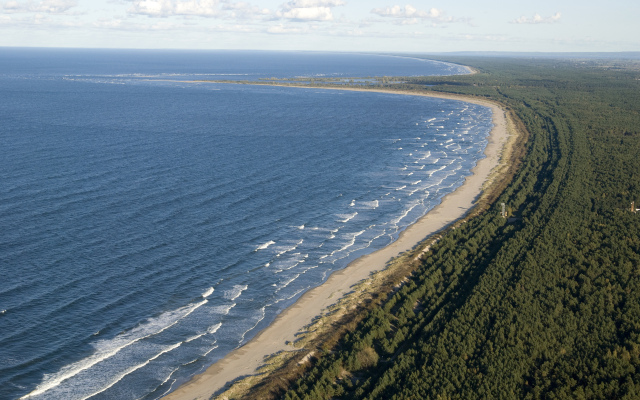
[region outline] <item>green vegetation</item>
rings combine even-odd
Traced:
[[[499,190],[488,210],[447,232],[424,256],[400,289],[379,295],[340,339],[316,348],[314,363],[289,366],[297,371],[287,390],[271,387],[253,394],[264,399],[266,392],[283,399],[396,399],[477,398],[492,399],[639,398],[640,394],[640,214],[629,211],[632,200],[640,207],[640,70],[637,63],[621,61],[478,58],[448,60],[475,67],[478,73],[469,76],[410,79],[388,86],[407,90],[430,90],[485,97],[502,103],[523,123],[529,133],[522,164],[509,184]],[[501,203],[507,204],[514,218],[501,218]]]

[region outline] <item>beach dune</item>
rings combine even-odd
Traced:
[[[257,335],[254,339],[234,351],[167,395],[163,399],[178,400],[209,399],[230,383],[244,376],[253,375],[264,362],[265,357],[290,348],[286,343],[295,341],[298,332],[311,323],[313,319],[351,290],[353,285],[369,277],[373,272],[383,269],[389,260],[411,249],[428,237],[464,216],[474,205],[492,171],[500,162],[500,156],[508,136],[506,113],[496,104],[473,98],[445,95],[428,94],[432,96],[474,103],[490,107],[493,113],[493,126],[485,152],[486,156],[472,169],[472,173],[458,189],[444,198],[442,202],[417,222],[406,229],[395,242],[384,248],[355,260],[344,269],[333,273],[324,284],[308,291],[295,303],[278,316],[274,322]],[[392,91],[391,93],[411,95],[428,95],[408,92]],[[356,89],[336,89],[340,90],[358,90]]]

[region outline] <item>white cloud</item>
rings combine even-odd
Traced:
[[[77,2],[74,0],[45,0],[35,3],[31,1],[27,2],[20,2],[15,0],[11,0],[0,4],[0,11],[4,13],[17,13],[34,12],[38,13],[61,14],[66,12],[73,7],[77,6]]]
[[[241,19],[252,19],[258,17],[262,17],[274,14],[268,9],[259,7],[245,2],[232,3],[227,0],[133,0],[133,6],[127,11],[131,14],[137,14],[146,15],[152,17],[167,17],[176,16],[195,17]]]
[[[282,25],[284,24],[280,24],[278,25],[269,27],[266,31],[267,33],[276,34],[280,34],[303,33],[303,29],[286,26]]]
[[[249,19],[263,16],[267,16],[272,14],[270,10],[265,8],[261,8],[244,2],[238,3],[228,3],[223,5],[222,8],[224,10],[229,11],[229,17],[233,19]]]
[[[347,4],[341,0],[291,0],[282,7],[291,8],[303,8],[324,7],[330,7],[341,6]]]
[[[319,21],[329,21],[333,19],[331,8],[327,7],[309,7],[307,8],[295,8],[282,12],[281,15],[284,18],[296,20]]]
[[[219,0],[188,0],[184,1],[180,0],[135,0],[132,6],[128,11],[132,14],[138,14],[147,15],[152,17],[185,16],[190,16],[213,17],[220,16],[222,13],[219,7]]]
[[[334,19],[332,12],[332,7],[341,6],[345,4],[345,2],[341,0],[293,0],[282,5],[280,11],[278,11],[277,16],[279,17],[296,21],[330,21]]]
[[[522,16],[510,22],[520,24],[532,24],[551,23],[555,23],[559,21],[562,13],[558,12],[553,15],[549,17],[544,18],[540,16],[537,12],[532,18],[528,18],[524,16]]]
[[[400,20],[399,24],[414,24],[422,20],[428,20],[434,22],[453,22],[453,18],[445,16],[443,11],[436,8],[432,8],[427,11],[418,9],[410,5],[403,6],[395,5],[391,7],[379,8],[372,9],[371,13],[384,17],[395,18]]]

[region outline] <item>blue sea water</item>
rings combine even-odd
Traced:
[[[194,79],[256,79],[272,77],[350,77],[428,75],[466,73],[460,66],[407,58],[352,54],[226,51],[206,52],[36,49],[0,49],[0,399],[156,399],[255,336],[298,297],[359,256],[384,246],[462,183],[483,152],[491,125],[490,109],[457,101],[390,94],[190,82]]]

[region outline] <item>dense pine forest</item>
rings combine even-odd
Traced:
[[[448,92],[482,97],[502,103],[524,126],[529,134],[520,166],[508,185],[501,187],[486,210],[446,233],[422,258],[401,288],[379,296],[359,317],[357,324],[329,346],[318,346],[312,365],[302,366],[288,386],[266,386],[251,396],[293,399],[563,399],[640,398],[640,213],[631,212],[632,201],[640,208],[640,65],[637,61],[581,59],[468,58],[447,59],[475,68],[478,73],[467,76],[407,79],[390,87],[412,90]],[[501,216],[501,202],[508,206],[508,219]]]

